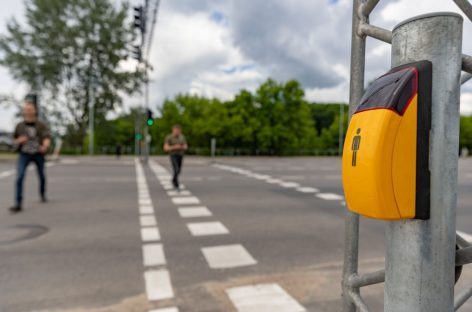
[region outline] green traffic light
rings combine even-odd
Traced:
[[[154,120],[152,119],[148,119],[147,122],[148,127],[149,126],[153,126],[154,122]]]
[[[142,135],[139,133],[136,134],[136,139],[139,140],[143,139],[142,138]]]

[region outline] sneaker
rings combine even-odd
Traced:
[[[46,196],[42,196],[41,199],[41,203],[47,203],[48,201],[48,200]]]
[[[10,213],[14,214],[18,213],[22,211],[22,207],[20,206],[14,206],[9,208]]]

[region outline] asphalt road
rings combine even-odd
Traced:
[[[14,162],[0,162],[0,237],[0,311],[14,312],[39,311],[95,312],[122,311],[159,311],[163,312],[188,311],[262,311],[341,311],[340,288],[343,249],[344,207],[339,158],[222,158],[213,163],[207,158],[185,158],[182,178],[185,188],[179,195],[167,190],[170,168],[167,158],[154,158],[149,165],[142,165],[131,157],[120,160],[103,157],[66,158],[48,167],[49,203],[39,203],[34,169],[29,172],[26,185],[25,213],[11,216],[6,211],[13,198]],[[360,272],[371,272],[384,266],[384,222],[361,219]],[[472,158],[460,161],[458,216],[458,230],[472,234],[472,194]],[[361,291],[373,312],[382,310],[383,286],[378,284]],[[472,277],[470,270],[466,268],[457,290]],[[463,311],[472,309],[469,303]]]

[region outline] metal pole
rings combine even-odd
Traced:
[[[212,160],[214,160],[216,153],[216,140],[217,139],[213,138],[211,140],[211,156]]]
[[[467,82],[472,78],[472,74],[468,73],[465,73],[461,75],[461,84],[463,84]]]
[[[457,5],[472,22],[472,6],[468,0],[453,0]]]
[[[146,122],[145,124],[144,133],[144,162],[148,164],[150,145],[149,130],[149,126]],[[146,72],[146,81],[144,86],[145,90],[144,89],[145,95],[145,104],[144,102],[145,110],[145,114],[147,114],[147,110],[149,109],[149,84],[147,74]]]
[[[138,111],[135,118],[135,129],[134,133],[135,141],[135,156],[139,156],[138,149],[139,151],[139,142],[138,138],[139,130],[138,121],[139,115],[139,111]]]
[[[357,274],[358,268],[359,223],[359,215],[346,210],[345,223],[345,241],[344,260],[342,288],[343,294],[343,312],[356,312],[356,305],[352,302],[350,293],[359,294],[359,290],[351,290],[349,283],[349,279],[352,275]],[[362,96],[364,89],[365,50],[365,37],[359,35],[357,30],[361,20],[357,13],[362,2],[361,0],[353,0],[352,30],[351,53],[350,84],[349,117],[351,117]]]
[[[363,34],[374,38],[384,42],[387,43],[391,43],[392,37],[390,36],[392,36],[391,32],[385,29],[365,23],[362,23],[359,27],[359,31]]]
[[[94,153],[94,88],[93,83],[94,85],[93,77],[92,80],[89,95],[89,155],[93,155]]]
[[[371,15],[370,14],[378,3],[379,3],[380,0],[366,0],[362,5],[360,10],[362,14],[362,15],[367,16]]]
[[[343,150],[344,134],[344,126],[343,122],[344,116],[344,104],[340,104],[339,126],[339,134],[338,151],[338,155],[342,155]]]
[[[455,310],[458,310],[471,296],[472,298],[472,283],[471,285],[467,285],[467,287],[459,293],[459,294],[455,300],[454,306]]]
[[[412,312],[450,312],[454,310],[455,228],[457,193],[457,175],[459,140],[459,103],[462,39],[462,16],[452,13],[438,13],[419,16],[408,20],[396,26],[393,31],[392,46],[392,67],[419,60],[430,60],[433,64],[432,123],[430,142],[431,200],[431,220],[405,220],[388,222],[386,230],[386,270],[384,311],[389,312],[407,311]]]

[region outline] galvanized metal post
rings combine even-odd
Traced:
[[[146,121],[144,129],[144,163],[148,163],[149,156],[150,152],[150,145],[151,139],[150,141],[149,126]],[[146,81],[144,85],[144,115],[145,117],[149,108],[149,82],[148,78],[147,69],[146,70]]]
[[[212,138],[211,141],[211,156],[212,160],[214,160],[216,153],[216,138]]]
[[[88,149],[89,155],[93,155],[94,153],[94,140],[95,136],[94,125],[95,121],[94,120],[94,109],[95,111],[94,104],[95,101],[94,86],[95,81],[92,77],[92,84],[90,88],[89,95],[89,101],[88,105],[89,113],[89,145]]]
[[[139,133],[139,128],[138,123],[139,113],[138,113],[135,118],[135,129],[134,133],[135,141],[135,156],[139,156],[139,151],[138,153],[139,148],[139,144],[138,135],[140,132]]]
[[[350,81],[349,117],[350,118],[355,110],[362,96],[364,89],[365,50],[365,38],[358,33],[358,29],[361,19],[358,13],[363,0],[353,0],[353,6],[352,29],[351,56]],[[345,223],[345,241],[344,260],[342,290],[343,294],[343,312],[356,312],[356,307],[351,298],[350,292],[352,291],[348,283],[349,279],[352,275],[357,274],[358,266],[359,225],[359,215],[346,210]],[[359,293],[358,289],[356,292]]]
[[[339,123],[339,134],[338,151],[338,155],[342,155],[344,140],[344,122],[343,124],[344,116],[344,105],[342,104],[340,104]]]
[[[433,64],[432,119],[432,126],[430,141],[431,199],[431,219],[426,221],[414,220],[388,222],[386,232],[386,273],[384,311],[389,312],[407,311],[412,312],[450,312],[454,310],[455,227],[457,192],[457,175],[459,139],[459,100],[461,65],[462,33],[462,16],[452,13],[437,13],[415,17],[396,26],[393,31],[392,46],[392,66],[423,60],[430,60]]]

